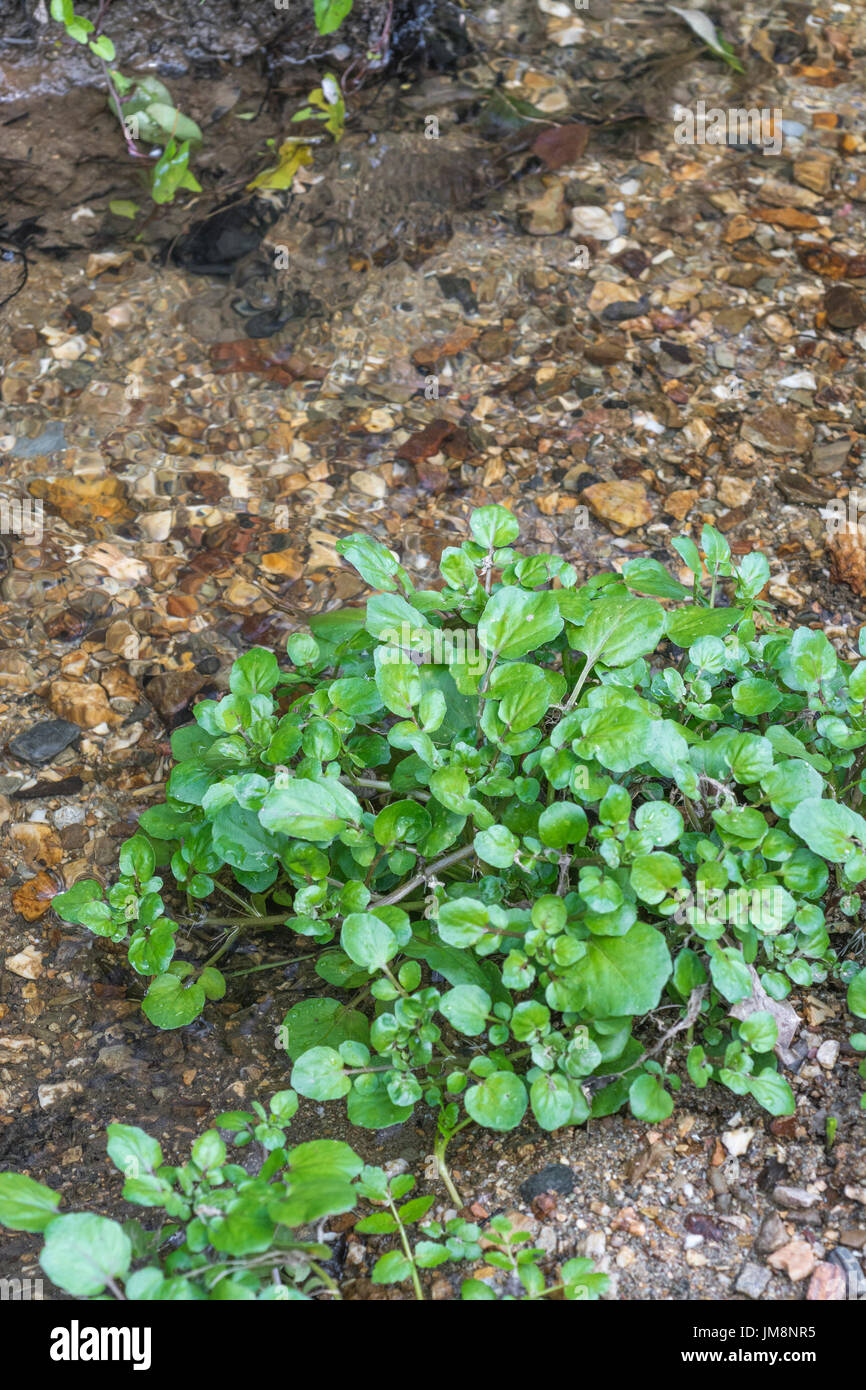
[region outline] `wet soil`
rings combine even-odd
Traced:
[[[81,875],[111,876],[118,846],[159,793],[169,766],[167,736],[199,698],[224,690],[231,661],[252,642],[279,648],[310,612],[357,600],[362,588],[334,551],[340,536],[364,528],[400,550],[413,576],[430,584],[442,549],[460,539],[470,508],[495,500],[517,512],[525,545],[556,548],[586,575],[643,554],[670,562],[670,538],[712,521],[740,554],[759,547],[771,558],[770,594],[786,620],[821,625],[849,658],[865,615],[866,556],[858,529],[830,525],[831,502],[857,519],[864,425],[862,16],[784,3],[764,23],[757,8],[722,7],[723,30],[747,58],[743,79],[703,52],[682,25],[652,4],[471,6],[464,26],[447,6],[415,52],[350,94],[347,132],[339,147],[320,146],[290,193],[249,194],[323,65],[345,72],[361,40],[354,30],[308,65],[314,35],[280,31],[272,5],[195,7],[111,4],[121,58],[127,71],[156,73],[204,130],[199,196],[127,221],[110,210],[112,200],[146,201],[88,60],[53,40],[23,5],[0,4],[0,119],[4,181],[0,300],[27,279],[1,311],[0,501],[45,509],[42,535],[6,532],[0,580],[0,717],[8,756],[0,776],[0,1162],[62,1189],[67,1209],[125,1210],[103,1150],[107,1122],[141,1123],[174,1160],[212,1117],[287,1084],[276,1032],[288,1007],[316,987],[303,943],[270,933],[233,950],[228,996],[191,1029],[157,1034],[142,1017],[123,949],[56,922],[50,897]],[[621,1299],[802,1298],[825,1255],[864,1250],[866,1177],[855,1058],[845,1042],[844,998],[829,985],[795,1001],[804,1029],[795,1119],[777,1121],[726,1094],[683,1088],[672,1120],[654,1130],[620,1115],[559,1136],[470,1133],[452,1155],[457,1183],[478,1216],[520,1211],[554,1262],[577,1252],[595,1256]],[[784,141],[778,158],[749,145],[678,145],[672,104],[781,109]],[[292,1136],[340,1135],[376,1161],[405,1161],[432,1184],[430,1116],[379,1135],[347,1129],[337,1107],[304,1103]],[[805,1187],[816,1200],[802,1210],[782,1208],[785,1242],[805,1244],[792,1278],[756,1240],[783,1183]],[[52,718],[79,732],[42,763],[15,756],[8,740]],[[377,1246],[354,1239],[344,1250],[349,1297],[386,1297],[366,1279]],[[35,1240],[4,1237],[0,1274],[35,1273]],[[530,146],[551,121],[586,133],[539,157]],[[570,1168],[573,1189],[546,1197],[547,1168]],[[366,35],[381,33],[381,6],[359,12]],[[201,959],[217,941],[199,932],[184,947]],[[454,1279],[436,1272],[433,1297],[454,1297]],[[841,1048],[828,1067],[817,1049],[835,1039]],[[528,127],[515,114],[523,101],[536,111]],[[862,932],[839,947],[862,952]]]

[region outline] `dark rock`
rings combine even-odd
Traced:
[[[443,274],[436,277],[439,286],[445,298],[457,301],[466,314],[474,315],[478,313],[478,303],[471,283],[469,279],[451,274]]]
[[[27,762],[39,764],[49,762],[73,742],[80,738],[82,731],[78,726],[64,719],[55,719],[40,722],[14,736],[9,742],[9,750],[15,757]]]
[[[573,1171],[564,1164],[551,1164],[527,1178],[520,1186],[520,1193],[526,1202],[531,1202],[543,1193],[554,1192],[566,1195],[572,1192],[575,1184]]]
[[[153,678],[146,687],[147,698],[165,722],[173,727],[173,723],[185,710],[193,698],[207,683],[207,678],[195,670],[165,672]]]
[[[643,316],[648,310],[648,299],[643,295],[638,302],[628,301],[617,301],[606,305],[599,316],[603,321],[617,323]]]
[[[33,800],[45,797],[71,796],[76,794],[82,790],[84,784],[80,776],[72,775],[56,781],[43,780],[15,791],[11,795],[11,800]]]
[[[708,1216],[699,1212],[689,1212],[686,1216],[684,1222],[684,1229],[691,1234],[698,1235],[707,1240],[719,1242],[725,1239],[726,1231]]]
[[[866,320],[866,305],[860,295],[851,287],[836,285],[827,290],[824,297],[824,308],[828,322],[832,327],[845,330],[856,328]]]

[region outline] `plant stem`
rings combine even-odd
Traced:
[[[205,963],[205,968],[212,966],[219,958],[227,952],[234,943],[241,931],[241,927],[235,927],[229,934],[223,944]]]
[[[417,1269],[408,1240],[405,1228],[400,1219],[397,1208],[393,1200],[389,1195],[388,1203],[398,1227],[401,1242],[406,1258],[410,1265],[412,1281],[415,1293],[416,1301],[424,1301],[424,1295]]]
[[[417,874],[390,893],[373,900],[372,907],[392,905],[400,901],[416,888],[420,886],[439,871],[447,868],[474,854],[474,845],[469,845],[450,853],[435,861],[423,872]]]
[[[447,1147],[454,1135],[471,1121],[466,1120],[453,1129],[439,1132],[434,1145],[434,1155],[436,1159],[439,1175],[451,1199],[455,1203],[458,1210],[463,1207],[464,1203],[454,1183],[447,1165],[445,1156]]]

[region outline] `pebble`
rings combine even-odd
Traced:
[[[755,1250],[761,1253],[771,1253],[780,1248],[787,1242],[788,1237],[783,1223],[777,1212],[773,1212],[764,1218],[755,1241]]]
[[[39,951],[34,946],[28,946],[16,954],[7,958],[5,962],[5,968],[11,973],[21,978],[35,980],[41,976],[43,968],[42,963],[44,953]]]
[[[769,1255],[767,1263],[773,1268],[784,1271],[793,1282],[798,1282],[811,1274],[816,1264],[816,1256],[813,1247],[806,1241],[796,1239],[787,1243]]]
[[[770,1272],[759,1264],[746,1260],[734,1284],[735,1291],[753,1299],[759,1299],[764,1292],[770,1280]]]
[[[526,1179],[520,1186],[519,1190],[522,1198],[527,1202],[531,1202],[543,1193],[554,1192],[566,1195],[573,1191],[575,1183],[573,1170],[564,1164],[551,1164]]]
[[[570,233],[576,237],[591,237],[597,241],[604,242],[612,241],[618,234],[618,229],[613,219],[604,208],[596,206],[578,206],[573,209]]]
[[[738,1157],[745,1154],[756,1132],[751,1128],[741,1128],[728,1131],[722,1134],[722,1142],[730,1155]]]
[[[847,1293],[846,1279],[843,1271],[837,1266],[828,1262],[820,1262],[815,1266],[806,1295],[807,1301],[841,1301],[846,1299]]]
[[[821,1044],[816,1053],[816,1059],[821,1066],[828,1070],[834,1068],[840,1052],[840,1045],[838,1041],[834,1040],[828,1040]]]
[[[581,497],[589,506],[594,515],[607,522],[618,535],[646,524],[653,519],[653,510],[648,498],[645,486],[641,482],[617,479],[613,481],[593,484],[583,490]]]
[[[86,813],[84,806],[71,803],[66,803],[53,812],[53,821],[55,826],[60,829],[76,824],[84,822]]]
[[[41,1108],[46,1109],[74,1094],[80,1094],[84,1088],[80,1082],[67,1080],[62,1082],[41,1085],[37,1089],[37,1097]]]
[[[61,752],[80,737],[82,731],[76,724],[64,719],[55,719],[40,722],[14,736],[9,742],[9,749],[15,757],[33,764],[43,764],[51,761]]]
[[[822,1200],[820,1194],[810,1193],[806,1189],[780,1184],[773,1188],[772,1199],[777,1206],[802,1210],[806,1210],[814,1206]]]

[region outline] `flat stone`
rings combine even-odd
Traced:
[[[652,520],[653,512],[644,485],[638,481],[617,479],[613,481],[594,484],[584,489],[581,496],[596,516],[609,524],[616,534],[642,526]]]
[[[799,1210],[806,1210],[818,1204],[821,1200],[820,1194],[812,1193],[803,1188],[780,1184],[773,1189],[772,1200],[777,1206]]]
[[[40,722],[14,736],[9,742],[10,752],[17,758],[33,764],[48,763],[67,747],[81,736],[81,730],[76,724],[64,719],[54,719]]]
[[[740,437],[747,442],[776,454],[805,454],[811,447],[814,437],[814,429],[806,417],[798,411],[789,407],[772,405],[765,408],[755,416],[743,423]]]
[[[753,1299],[759,1299],[764,1292],[770,1280],[770,1271],[754,1262],[746,1261],[737,1277],[734,1287],[735,1291]]]

